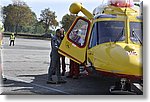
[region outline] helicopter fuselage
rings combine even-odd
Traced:
[[[142,78],[142,21],[138,16],[137,12],[130,8],[122,8],[110,6],[105,8],[104,13],[96,16],[91,19],[93,17],[87,13],[88,18],[82,17],[78,17],[74,22],[68,31],[59,48],[59,53],[67,57],[80,64],[84,63],[89,66],[94,68],[97,72],[102,72],[108,75],[109,74],[116,75],[121,77],[136,78]],[[86,14],[84,10],[86,10],[81,8],[83,12]]]

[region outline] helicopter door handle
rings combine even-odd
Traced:
[[[70,48],[70,45],[66,45],[67,48]]]
[[[90,50],[88,53],[89,55],[93,55],[93,54]]]
[[[65,44],[67,48],[70,48],[71,46],[71,44],[67,41],[66,40],[66,44]]]

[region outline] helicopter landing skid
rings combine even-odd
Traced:
[[[131,82],[128,80],[124,78],[120,78],[122,79],[118,82],[116,82],[114,86],[111,86],[109,90],[111,94],[125,95],[136,95],[136,94],[131,88]]]
[[[119,94],[117,95],[135,95],[137,94],[133,91],[129,91],[127,90],[125,91],[120,89],[119,91],[119,89],[115,89],[115,86],[112,86],[110,89],[110,93],[115,95]]]

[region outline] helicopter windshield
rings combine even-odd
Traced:
[[[143,41],[142,36],[143,32],[141,31],[143,31],[142,28],[143,30],[142,23],[143,22],[130,22],[130,37],[131,41],[133,41],[135,43],[142,43],[142,39]]]
[[[89,48],[90,46],[90,48],[102,43],[111,42],[112,42],[116,41],[117,38],[117,41],[122,41],[125,40],[124,33],[124,22],[122,21],[98,21],[100,22],[96,22],[94,25],[91,34],[92,32],[91,36]]]

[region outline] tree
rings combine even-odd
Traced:
[[[34,25],[34,33],[36,33],[41,34],[45,32],[44,26],[43,22],[41,22],[37,21]]]
[[[40,17],[40,21],[44,23],[45,27],[44,25],[45,31],[45,33],[48,33],[49,26],[50,27],[54,29],[57,25],[58,27],[58,23],[56,19],[58,17],[54,14],[56,13],[52,11],[51,12],[49,8],[46,9],[41,11]]]
[[[70,14],[67,14],[63,16],[61,23],[65,30],[66,31],[68,31],[73,22],[77,16],[72,14],[68,15]]]
[[[6,30],[10,30],[11,29],[12,31],[12,28],[15,32],[17,34],[19,26],[20,27],[26,26],[31,24],[35,21],[36,17],[35,13],[31,11],[31,10],[26,3],[18,0],[16,0],[12,3],[14,4],[9,4],[8,6],[4,6],[3,10],[4,20],[4,25]]]

